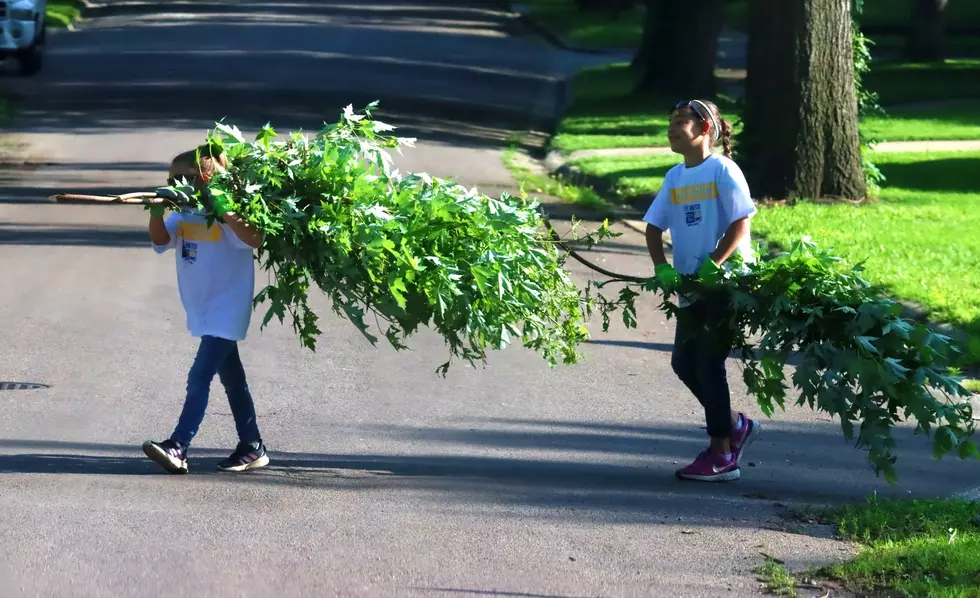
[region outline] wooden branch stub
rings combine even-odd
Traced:
[[[106,196],[64,193],[52,195],[48,199],[53,202],[58,203],[101,204],[125,204],[146,205],[162,203],[173,205],[179,205],[171,199],[159,196],[154,192],[135,192],[112,196]]]

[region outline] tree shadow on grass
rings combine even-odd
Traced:
[[[978,160],[974,152],[964,152],[963,157],[948,157],[912,162],[891,162],[875,163],[886,177],[885,188],[911,189],[927,191],[947,191],[973,193],[980,193],[976,178]]]
[[[602,176],[613,183],[614,187],[619,189],[623,193],[628,193],[636,196],[638,200],[643,199],[650,203],[660,190],[661,182],[651,185],[644,181],[639,189],[635,188],[636,182],[628,179],[663,179],[669,170],[677,164],[669,164],[660,166],[634,168],[614,169],[604,168],[605,172]],[[589,164],[585,164],[586,170]]]

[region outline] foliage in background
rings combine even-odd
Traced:
[[[880,106],[878,94],[868,89],[864,84],[864,77],[866,73],[870,72],[872,59],[871,48],[874,42],[862,33],[858,21],[859,16],[863,11],[864,0],[855,0],[854,7],[855,16],[852,20],[855,84],[858,106],[858,120],[863,120],[867,117],[881,117],[886,116],[884,109]],[[859,136],[861,144],[861,153],[862,167],[868,187],[869,193],[876,194],[885,180],[884,175],[872,161],[870,154],[878,140],[868,134],[865,128],[859,126]]]
[[[45,25],[52,28],[69,27],[79,19],[84,2],[80,0],[49,0],[46,6],[45,17]]]

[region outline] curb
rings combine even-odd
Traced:
[[[635,210],[645,211],[654,198],[655,194],[643,194],[632,196],[622,196],[616,191],[615,183],[605,177],[586,173],[570,163],[560,152],[550,151],[543,160],[543,164],[550,174],[568,181],[577,186],[585,186],[590,188],[599,195],[606,198],[617,197],[617,205],[626,205]]]
[[[980,485],[974,488],[952,494],[952,498],[957,499],[980,502]],[[973,419],[976,421],[980,421],[980,394],[975,394],[968,400],[971,404],[973,409]]]
[[[622,197],[615,190],[615,185],[605,177],[584,173],[574,166],[567,163],[563,155],[556,151],[551,151],[542,159],[538,160],[542,165],[549,176],[560,179],[576,186],[591,188],[598,195],[609,202],[608,210],[611,220],[621,223],[638,233],[645,235],[647,225],[642,219],[649,205],[653,200],[656,194],[642,194],[625,198],[625,206]],[[666,231],[663,238],[666,245],[672,247],[670,232]],[[614,202],[610,200],[616,198]]]

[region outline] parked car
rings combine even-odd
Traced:
[[[19,72],[25,76],[32,76],[41,70],[46,44],[45,11],[48,0],[0,0],[0,60],[14,58],[18,61]]]

